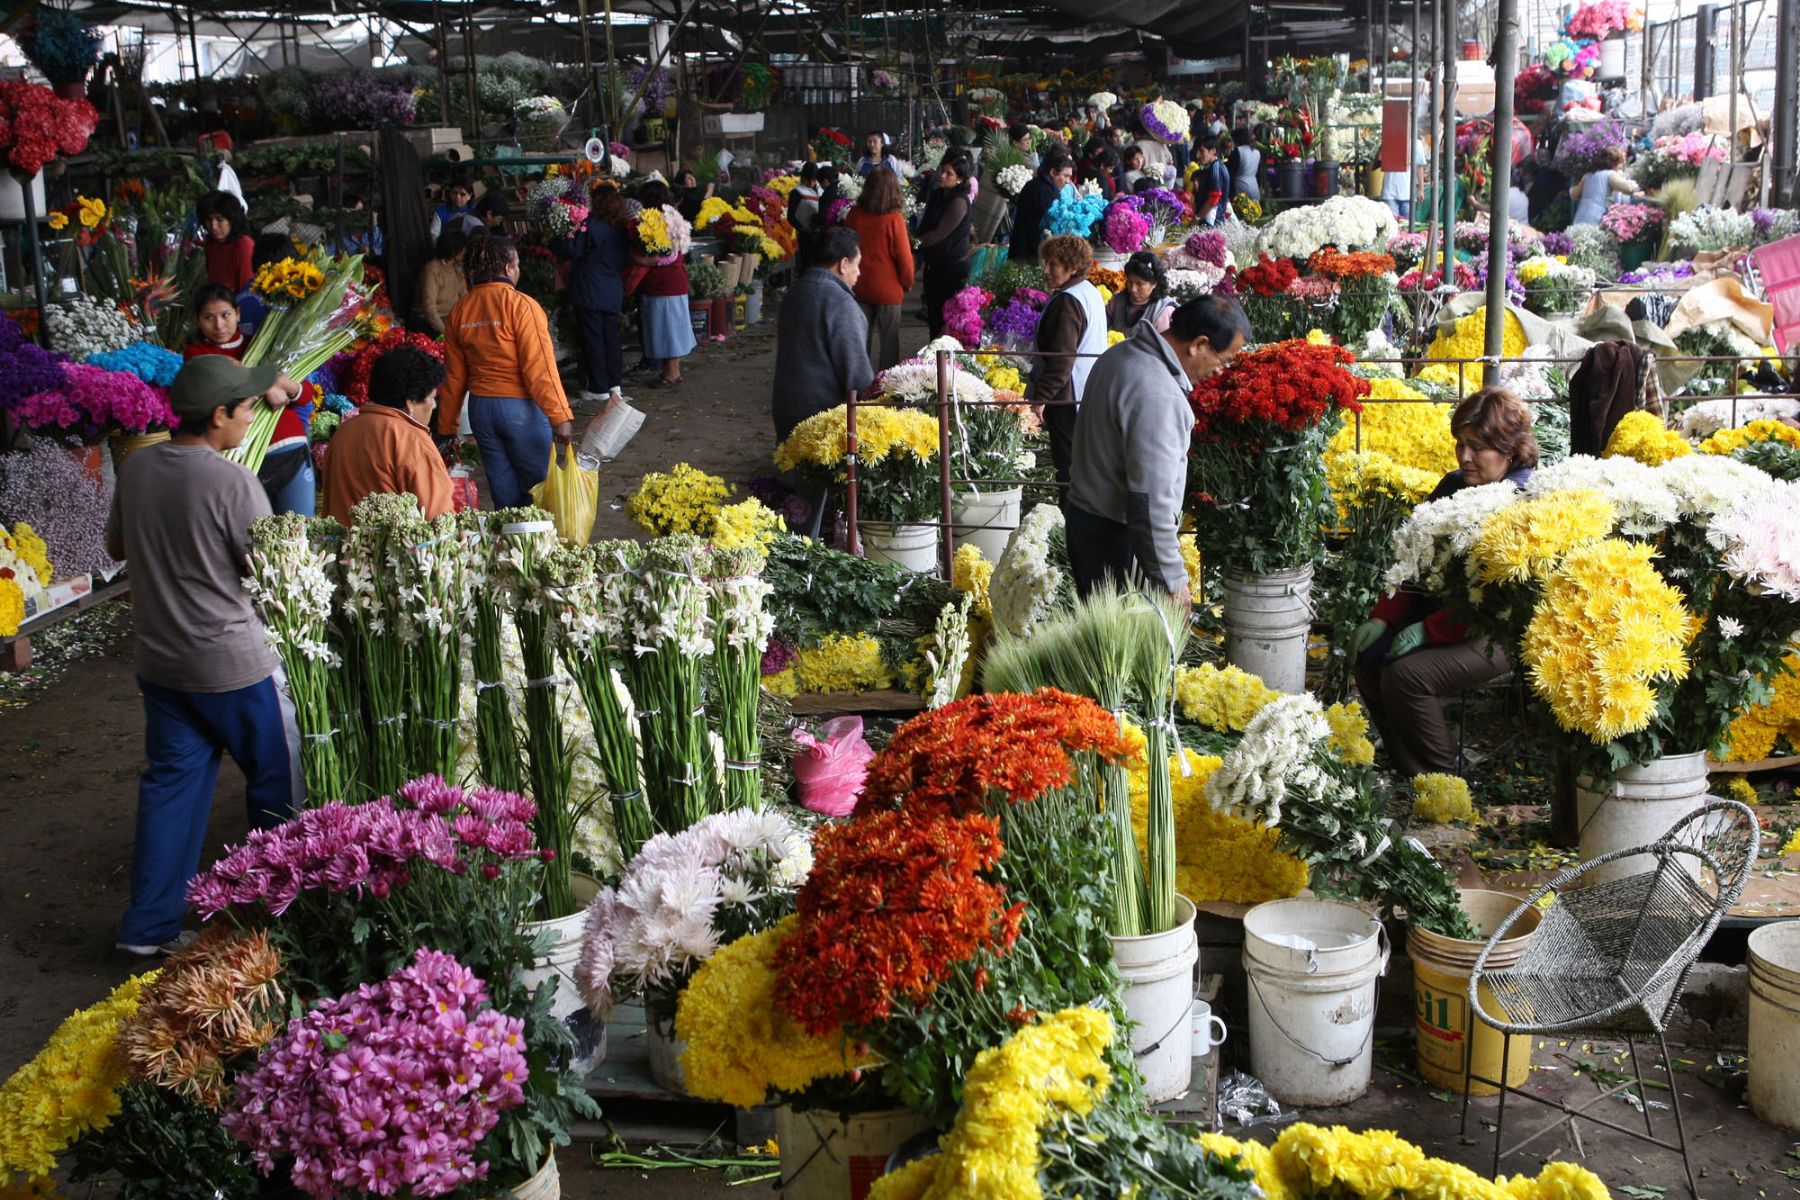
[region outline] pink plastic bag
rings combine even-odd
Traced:
[[[819,727],[817,736],[804,728],[796,732],[795,740],[808,749],[795,758],[793,766],[802,805],[808,809],[830,817],[845,817],[852,812],[864,786],[868,763],[875,753],[864,738],[862,718],[854,716],[832,718]]]

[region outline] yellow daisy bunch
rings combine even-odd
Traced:
[[[767,235],[762,226],[752,217],[733,226],[733,234],[758,239],[757,253],[768,259],[780,259],[783,254],[782,247]]]
[[[898,1200],[902,1197],[937,1200],[975,1196],[1006,1197],[1010,1200],[1038,1200],[1043,1194],[1038,1180],[1040,1128],[1063,1112],[1089,1114],[1111,1084],[1111,1070],[1104,1058],[1114,1033],[1111,1016],[1103,1011],[1082,1007],[1048,1015],[977,1055],[964,1080],[964,1099],[954,1127],[940,1140],[940,1152],[901,1172],[879,1179],[869,1193],[870,1200]]]
[[[1190,593],[1196,605],[1200,603],[1204,591],[1203,566],[1202,555],[1197,542],[1197,535],[1189,532],[1178,535],[1178,545],[1184,565]]]
[[[120,1021],[136,1013],[145,989],[156,979],[156,972],[131,977],[102,1002],[74,1013],[60,1025],[41,1051],[0,1086],[0,1164],[31,1177],[45,1176],[56,1168],[55,1156],[85,1132],[105,1127],[119,1110],[118,1090],[126,1080],[126,1065],[119,1043]]]
[[[641,527],[656,537],[686,534],[706,536],[711,532],[725,500],[732,490],[723,480],[684,463],[677,463],[669,472],[650,472],[644,476],[639,486],[626,501],[625,512]]]
[[[1018,369],[995,356],[982,356],[992,361],[983,365],[983,379],[992,389],[1022,394],[1025,389],[1025,381]]]
[[[793,667],[788,667],[778,672],[762,675],[761,680],[761,687],[772,695],[790,700],[799,694],[799,688]]]
[[[800,181],[798,175],[788,174],[769,179],[763,186],[776,193],[785,201]]]
[[[1790,655],[1786,660],[1787,671],[1773,679],[1774,696],[1769,704],[1745,711],[1735,718],[1729,728],[1727,761],[1754,761],[1771,756],[1778,737],[1785,737],[1791,746],[1800,747],[1800,655]]]
[[[1611,534],[1617,517],[1615,506],[1602,494],[1588,489],[1567,489],[1523,500],[1489,515],[1469,553],[1469,568],[1477,583],[1521,583],[1545,577],[1573,549],[1599,540]]]
[[[1748,805],[1753,806],[1759,802],[1759,797],[1755,787],[1742,775],[1733,774],[1725,786],[1728,797]]]
[[[1740,427],[1719,430],[1700,443],[1698,448],[1701,453],[1716,455],[1730,455],[1745,446],[1760,441],[1775,441],[1800,448],[1800,431],[1776,419],[1758,419]]]
[[[52,568],[46,543],[27,522],[20,521],[13,527],[12,534],[14,541],[13,550],[22,562],[33,570],[38,579],[40,586],[47,587],[52,579]]]
[[[17,633],[25,618],[23,591],[15,580],[0,578],[0,636],[10,636]]]
[[[1109,348],[1118,344],[1124,340],[1126,335],[1121,331],[1109,331],[1107,335],[1107,344]],[[1101,291],[1108,301],[1111,296],[1107,294],[1107,289],[1102,288]]]
[[[1566,263],[1566,256],[1536,255],[1519,264],[1515,273],[1521,283],[1529,284],[1548,275],[1554,266]]]
[[[1339,526],[1348,525],[1353,511],[1368,507],[1382,500],[1393,499],[1411,509],[1428,497],[1441,480],[1443,473],[1406,466],[1384,453],[1372,452],[1332,454],[1328,452],[1325,459],[1327,484],[1336,505]]]
[[[1440,773],[1425,773],[1414,776],[1411,783],[1413,797],[1412,814],[1414,818],[1433,825],[1457,821],[1472,823],[1477,820],[1467,782],[1459,776]]]
[[[77,218],[84,228],[93,229],[106,219],[108,212],[107,206],[102,199],[77,196],[78,209]]]
[[[1523,662],[1531,670],[1533,691],[1548,703],[1559,724],[1567,731],[1584,733],[1598,745],[1647,727],[1657,713],[1656,683],[1684,679],[1690,667],[1684,649],[1698,623],[1683,605],[1681,593],[1666,583],[1651,564],[1656,548],[1609,538],[1574,549],[1548,578],[1523,640]]]
[[[1440,360],[1440,365],[1429,365],[1418,373],[1418,377],[1456,385],[1460,373],[1464,393],[1472,392],[1480,387],[1484,369],[1481,363],[1447,365],[1443,360],[1473,359],[1485,354],[1485,330],[1487,311],[1485,305],[1457,320],[1447,329],[1440,329],[1427,351],[1427,359]],[[1505,312],[1502,339],[1502,356],[1507,359],[1517,358],[1527,347],[1528,339],[1517,317],[1510,310]]]
[[[1220,668],[1208,663],[1197,667],[1177,667],[1175,683],[1175,699],[1180,714],[1186,719],[1224,733],[1241,733],[1257,713],[1268,704],[1282,697],[1282,693],[1267,687],[1259,678],[1231,665]]]
[[[952,587],[971,596],[971,616],[984,620],[992,620],[990,588],[994,565],[986,561],[980,549],[972,543],[965,542],[957,547],[953,560]]]
[[[1236,1139],[1224,1134],[1204,1133],[1197,1139],[1204,1149],[1223,1158],[1236,1158],[1254,1174],[1256,1184],[1265,1200],[1304,1200],[1302,1194],[1290,1189],[1282,1177],[1270,1147],[1250,1139]]]
[[[1184,747],[1181,756],[1169,759],[1177,855],[1177,891],[1198,903],[1219,902],[1247,904],[1295,896],[1309,884],[1309,870],[1301,860],[1280,851],[1280,832],[1227,812],[1215,811],[1205,795],[1205,784],[1222,763],[1220,757],[1200,754]],[[1140,854],[1147,853],[1148,781],[1142,730],[1128,723],[1122,732],[1133,750],[1126,764],[1134,832]]]
[[[845,1075],[865,1064],[842,1036],[816,1037],[783,1014],[774,999],[777,974],[773,958],[780,943],[793,934],[799,918],[789,915],[770,929],[730,942],[702,964],[678,998],[675,1022],[676,1039],[687,1043],[681,1061],[688,1090],[696,1096],[749,1109],[761,1104],[770,1091],[799,1092],[819,1079]]]
[[[1673,459],[1693,454],[1693,447],[1685,438],[1667,428],[1661,416],[1642,410],[1627,414],[1615,427],[1602,453],[1602,457],[1629,457],[1650,466],[1659,466]]]
[[[842,634],[827,634],[817,646],[800,650],[791,669],[797,690],[810,693],[859,692],[894,687],[894,677],[884,660],[879,642],[868,633]]]
[[[1368,718],[1359,705],[1348,701],[1327,706],[1324,713],[1331,732],[1326,744],[1342,761],[1355,766],[1368,766],[1374,762],[1375,747],[1368,735]]]
[[[52,231],[60,232],[69,225],[69,217],[61,211],[52,211],[44,219]]]
[[[764,552],[786,529],[786,524],[782,517],[753,497],[737,503],[720,507],[714,515],[710,540],[713,547],[720,549],[734,549],[753,545]]]
[[[1328,464],[1335,457],[1357,453],[1359,420],[1361,452],[1382,454],[1402,466],[1434,474],[1433,483],[1458,465],[1451,424],[1452,404],[1427,401],[1423,394],[1403,380],[1382,376],[1369,380],[1371,403],[1366,403],[1359,417],[1351,416],[1333,437],[1326,450]]]
[[[703,230],[717,222],[723,220],[734,226],[741,225],[761,226],[755,215],[742,205],[735,205],[719,197],[707,197],[703,203],[692,226],[696,231]]]
[[[639,244],[645,253],[652,256],[665,256],[673,253],[673,243],[667,221],[660,209],[645,208],[636,216],[636,227]]]
[[[858,462],[871,466],[893,455],[905,455],[921,463],[934,462],[938,447],[938,427],[935,417],[916,410],[877,406],[858,407]],[[843,463],[847,451],[846,408],[841,405],[812,416],[799,423],[775,451],[775,463],[780,470],[789,471],[804,466],[833,469]]]

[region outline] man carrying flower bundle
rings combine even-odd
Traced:
[[[180,422],[170,441],[134,453],[121,471],[106,531],[107,553],[130,564],[137,673],[146,713],[146,766],[140,778],[129,907],[118,932],[118,949],[147,957],[179,946],[186,887],[198,868],[222,752],[229,752],[244,774],[249,822],[270,829],[290,817],[298,789],[297,735],[274,680],[277,661],[241,581],[249,553],[251,522],[272,512],[256,476],[222,456],[242,442],[251,422],[251,399],[269,393],[280,373],[274,365],[246,368],[224,356],[203,356],[186,362],[171,387],[170,405]]]
[[[1207,294],[1176,308],[1165,332],[1148,323],[1100,357],[1088,379],[1075,429],[1069,494],[1064,507],[1069,555],[1078,590],[1085,596],[1107,578],[1129,588],[1140,574],[1152,586],[1187,601],[1187,573],[1178,538],[1194,415],[1187,398],[1194,385],[1225,367],[1250,337],[1250,323],[1234,299]]]

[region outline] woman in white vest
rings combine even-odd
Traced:
[[[1055,474],[1059,483],[1068,483],[1078,406],[1096,358],[1108,348],[1106,309],[1098,288],[1087,280],[1094,258],[1090,242],[1074,235],[1058,235],[1040,242],[1038,253],[1048,289],[1054,293],[1045,308],[1037,328],[1034,348],[1043,356],[1035,359],[1027,398],[1040,415],[1049,434]]]

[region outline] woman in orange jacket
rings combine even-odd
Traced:
[[[514,243],[507,237],[483,235],[470,240],[465,259],[471,290],[453,306],[445,321],[446,378],[440,394],[439,433],[454,435],[466,396],[471,428],[480,451],[494,506],[500,508],[529,504],[531,489],[546,477],[553,441],[567,444],[573,437],[572,414],[562,385],[544,309],[516,288],[520,264]]]

